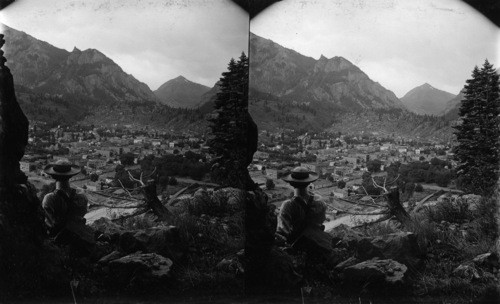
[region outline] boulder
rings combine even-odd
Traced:
[[[226,272],[232,273],[236,275],[244,274],[244,269],[242,264],[238,256],[234,255],[234,256],[222,259],[216,266],[216,270]]]
[[[197,203],[202,203],[204,202],[211,201],[211,198],[207,190],[202,188],[199,188],[193,195],[193,200]]]
[[[356,257],[362,260],[365,260],[377,257],[381,259],[391,259],[404,264],[411,268],[419,268],[423,263],[423,259],[425,252],[418,244],[417,237],[414,233],[406,232],[399,232],[380,236],[373,238],[364,238],[359,241],[356,250]]]
[[[405,275],[407,271],[407,267],[404,265],[390,259],[380,260],[375,258],[367,261],[362,262],[352,266],[345,268],[344,272],[346,280],[360,284],[370,283],[378,286],[381,285],[386,285],[391,286],[403,284]]]
[[[303,277],[295,271],[295,264],[293,258],[282,250],[278,248],[274,247],[270,252],[269,258],[263,270],[263,276],[259,279],[272,290],[277,289],[292,289],[297,287]]]
[[[480,273],[479,272],[475,267],[473,264],[462,264],[460,265],[454,269],[452,273],[453,275],[470,281],[474,279],[480,279],[481,277]]]
[[[125,228],[111,221],[110,219],[103,217],[93,222],[90,226],[91,227],[111,240],[116,240],[119,238],[120,234],[124,233],[126,230]]]
[[[475,211],[478,207],[480,203],[482,197],[480,195],[470,194],[465,194],[467,195],[463,195],[458,199],[460,200],[467,204],[469,212],[470,211]]]
[[[171,260],[155,253],[144,253],[139,252],[113,260],[109,263],[111,279],[117,286],[122,286],[142,287],[151,286],[169,277],[173,263]]]
[[[342,224],[328,231],[327,231],[332,237],[332,244],[335,248],[340,246],[350,248],[354,248],[363,237],[361,233],[354,230],[346,225]]]

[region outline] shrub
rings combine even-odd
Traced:
[[[342,180],[340,180],[337,182],[337,186],[340,190],[341,189],[345,188],[346,184],[346,182]]]
[[[428,219],[434,222],[440,223],[442,221],[453,223],[459,223],[459,222],[472,219],[474,215],[470,210],[469,212],[468,204],[462,200],[458,200],[454,202],[450,200],[446,200],[431,208],[427,208],[426,212]]]
[[[211,195],[203,196],[198,196],[190,199],[185,203],[187,214],[198,216],[204,215],[215,216],[220,216],[232,214],[243,210],[243,206],[244,198],[239,196],[243,193],[239,191],[220,190],[215,192]]]
[[[481,235],[486,236],[492,239],[497,239],[499,236],[497,217],[498,208],[497,204],[498,200],[498,194],[496,197],[482,198],[477,206],[477,209],[473,211],[473,216],[478,225]]]
[[[414,191],[417,192],[423,192],[424,189],[423,188],[422,184],[416,184],[415,187]]]
[[[93,174],[90,174],[90,179],[92,182],[96,182],[99,178],[99,175],[95,173],[91,173]]]

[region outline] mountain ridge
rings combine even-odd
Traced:
[[[442,139],[449,140],[451,133],[450,122],[435,117],[421,116],[409,111],[400,99],[391,91],[374,81],[358,67],[342,56],[328,58],[322,54],[317,60],[280,45],[270,40],[251,33],[250,38],[250,86],[249,111],[260,129],[271,131],[289,129],[300,133],[330,131],[346,133],[375,133],[413,138],[428,138],[433,140]]]
[[[44,122],[52,126],[77,123],[102,125],[118,123],[160,127],[171,129],[185,129],[200,130],[206,125],[204,114],[198,110],[178,109],[161,104],[155,95],[147,85],[126,72],[110,58],[100,51],[92,48],[81,50],[75,46],[71,52],[55,47],[48,43],[4,25],[1,29],[6,41],[3,49],[8,60],[6,64],[12,72],[19,103],[29,120]]]
[[[318,60],[303,55],[295,51],[282,46],[270,40],[251,33],[250,38],[250,71],[250,87],[264,93],[269,93],[279,97],[287,97],[300,102],[314,101],[320,103],[324,102],[331,103],[340,108],[359,110],[371,108],[405,109],[405,107],[392,91],[388,90],[372,80],[359,68],[343,57],[337,56],[328,59],[322,54]]]
[[[156,102],[156,97],[146,84],[138,80],[133,76],[124,72],[114,61],[96,49],[81,50],[75,47],[71,52],[57,48],[28,34],[3,25],[2,31],[4,32],[6,39],[4,50],[16,83],[31,89],[37,93],[62,94],[74,94],[83,95],[91,99],[103,102],[115,102],[119,101],[138,102]]]

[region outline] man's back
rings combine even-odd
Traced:
[[[87,213],[88,207],[88,201],[85,195],[81,193],[77,193],[75,189],[72,189],[69,195],[64,191],[57,189],[55,191],[47,194],[43,199],[42,206],[46,214],[46,223],[49,228],[50,234],[54,235],[58,233],[70,222],[80,222],[85,223],[84,215]]]
[[[291,199],[286,201],[285,201],[281,207],[278,217],[277,229],[277,233],[286,238],[288,243],[293,243],[304,229],[306,224],[305,220],[306,220],[307,205],[303,198],[295,197]]]

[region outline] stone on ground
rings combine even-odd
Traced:
[[[345,278],[349,281],[362,284],[369,283],[380,285],[386,285],[391,286],[404,283],[404,278],[408,268],[402,264],[390,259],[380,260],[375,258],[370,260],[359,263],[344,269]]]

